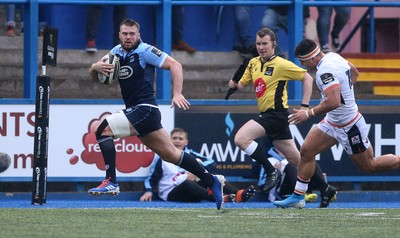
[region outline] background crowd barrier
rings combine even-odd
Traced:
[[[171,51],[171,9],[173,5],[194,6],[209,6],[232,5],[251,5],[256,6],[287,5],[289,9],[289,29],[288,43],[289,49],[293,49],[295,45],[302,39],[302,21],[296,21],[296,19],[303,19],[303,6],[341,6],[364,7],[370,7],[370,49],[374,49],[374,35],[375,31],[374,26],[373,7],[400,7],[400,2],[396,1],[313,1],[291,0],[282,1],[278,0],[226,0],[222,1],[204,0],[194,0],[190,1],[182,0],[147,0],[143,1],[135,0],[101,0],[99,1],[91,0],[9,0],[0,0],[0,3],[10,3],[23,4],[24,12],[23,16],[24,24],[24,57],[25,61],[24,68],[24,98],[33,100],[35,91],[35,79],[38,73],[38,46],[39,6],[54,5],[76,5],[80,6],[92,4],[114,5],[119,4],[143,6],[144,5],[150,5],[157,6],[156,19],[156,38],[157,46],[168,53]],[[157,78],[157,95],[158,99],[170,99],[170,84],[169,75],[162,71],[158,71]],[[302,86],[299,84],[293,84],[293,99],[298,99],[302,96],[295,90]],[[288,58],[295,61],[293,52],[289,51]],[[59,12],[55,19],[61,14],[65,14],[65,12]],[[72,16],[76,18],[81,16]],[[59,37],[62,38],[62,32]]]

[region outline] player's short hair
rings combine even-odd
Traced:
[[[140,30],[140,24],[136,21],[132,19],[131,19],[127,18],[129,19],[124,19],[120,24],[120,28],[122,25],[131,26],[136,26],[139,32]]]
[[[310,39],[303,39],[296,47],[294,52],[296,57],[299,58],[299,56],[302,56],[307,55],[314,51],[318,46],[318,44],[314,41]]]
[[[188,137],[188,132],[182,128],[178,127],[174,128],[171,132],[170,135],[174,135],[173,134],[178,132],[186,134],[185,135],[187,139]]]
[[[261,38],[267,36],[267,35],[270,36],[271,41],[274,42],[276,41],[276,35],[273,30],[272,30],[268,28],[264,27],[265,28],[261,28],[256,34]]]

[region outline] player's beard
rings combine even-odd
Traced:
[[[142,42],[140,38],[135,42],[131,42],[133,43],[127,44],[122,42],[121,45],[124,50],[124,51],[129,52],[136,49],[141,42]]]

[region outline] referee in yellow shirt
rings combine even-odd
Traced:
[[[269,162],[263,145],[258,144],[255,139],[268,135],[273,141],[274,146],[280,151],[289,162],[297,167],[300,158],[300,154],[292,137],[289,127],[288,119],[289,113],[287,85],[289,80],[302,80],[303,84],[303,92],[301,108],[307,110],[312,91],[313,80],[306,70],[285,59],[275,55],[276,41],[276,36],[274,32],[267,28],[263,28],[256,33],[256,46],[259,56],[252,58],[249,62],[244,73],[239,82],[229,80],[229,87],[232,88],[242,89],[252,81],[260,114],[257,118],[250,120],[240,128],[235,137],[235,144],[248,155],[262,165],[266,172],[267,176],[265,185],[263,191],[267,192],[274,187],[281,173],[273,167]]]

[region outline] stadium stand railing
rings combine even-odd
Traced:
[[[289,48],[294,49],[295,43],[300,41],[302,37],[302,21],[295,21],[295,19],[302,19],[303,15],[303,6],[341,6],[364,7],[370,7],[372,12],[374,7],[400,7],[400,2],[396,1],[316,1],[290,0],[226,0],[222,1],[206,0],[150,0],[146,1],[134,0],[102,0],[98,1],[90,0],[0,0],[0,4],[12,3],[23,4],[24,8],[25,35],[24,40],[24,58],[27,62],[24,67],[24,99],[34,100],[35,90],[35,79],[38,73],[38,46],[38,27],[39,5],[44,4],[106,4],[152,5],[156,5],[161,7],[159,14],[161,20],[157,22],[157,38],[158,46],[167,52],[171,52],[171,7],[174,5],[269,5],[288,5],[290,13]],[[170,99],[170,81],[166,79],[170,76],[159,70],[157,77],[158,89],[157,94],[158,99]],[[302,86],[298,83],[293,85],[294,99],[300,99],[301,96],[298,89]],[[373,39],[374,31],[374,18],[370,16],[370,38]],[[293,56],[293,52],[289,51],[289,59],[296,61]],[[374,40],[370,40],[370,49],[373,49]]]

